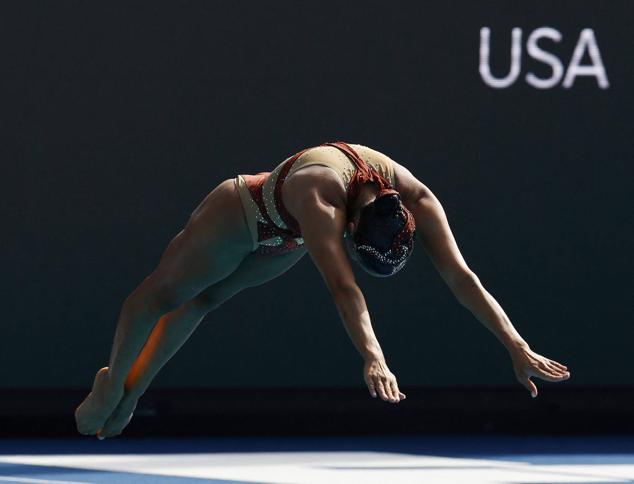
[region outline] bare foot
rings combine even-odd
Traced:
[[[137,405],[138,398],[128,394],[124,396],[106,422],[103,427],[97,434],[100,439],[112,437],[119,435],[132,419],[133,413]]]
[[[86,398],[77,408],[75,412],[75,418],[78,431],[82,434],[87,435],[94,435],[101,429],[120,401],[123,394],[123,389],[119,391],[114,390],[110,384],[109,379],[108,367],[104,367],[99,370],[95,377],[92,390]]]

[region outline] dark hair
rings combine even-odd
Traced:
[[[413,243],[415,232],[415,225],[413,215],[403,206],[399,193],[390,189],[385,195],[379,195],[376,199],[361,210],[358,226],[354,236],[354,241],[360,264],[370,273],[377,276],[390,276],[402,269],[413,252]]]

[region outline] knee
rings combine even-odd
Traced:
[[[193,307],[205,314],[217,308],[223,304],[230,296],[207,290],[202,292],[192,299],[191,303]]]
[[[144,288],[142,291],[135,291],[125,300],[124,307],[129,310],[145,311],[159,316],[172,311],[179,307],[183,302],[182,297],[173,285],[163,283]]]

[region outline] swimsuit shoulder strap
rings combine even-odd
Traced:
[[[281,194],[283,183],[292,167],[297,160],[304,152],[308,151],[311,147],[302,150],[296,153],[286,160],[281,168],[273,189],[274,193],[273,197],[276,210],[282,220],[291,231],[295,234],[300,234],[300,228],[298,223],[292,215],[288,211],[282,202],[282,194]]]
[[[346,154],[356,167],[356,169],[348,187],[348,201],[350,202],[357,197],[363,185],[367,182],[371,181],[377,184],[381,193],[388,190],[393,190],[392,184],[385,178],[372,166],[365,162],[350,145],[342,141],[337,141],[329,143],[325,143],[325,145],[336,147]]]

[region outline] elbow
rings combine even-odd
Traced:
[[[339,283],[330,286],[330,291],[335,303],[339,306],[341,302],[344,302],[352,300],[360,293],[360,288],[353,282],[343,281]]]
[[[363,295],[359,287],[355,285],[340,286],[336,291],[331,291],[334,303],[343,321],[347,323],[353,321],[357,321],[364,310],[366,310]]]
[[[470,299],[472,298],[468,297],[481,288],[481,283],[476,274],[469,270],[468,270],[452,278],[450,285],[452,291],[457,300],[463,305],[467,304]]]

